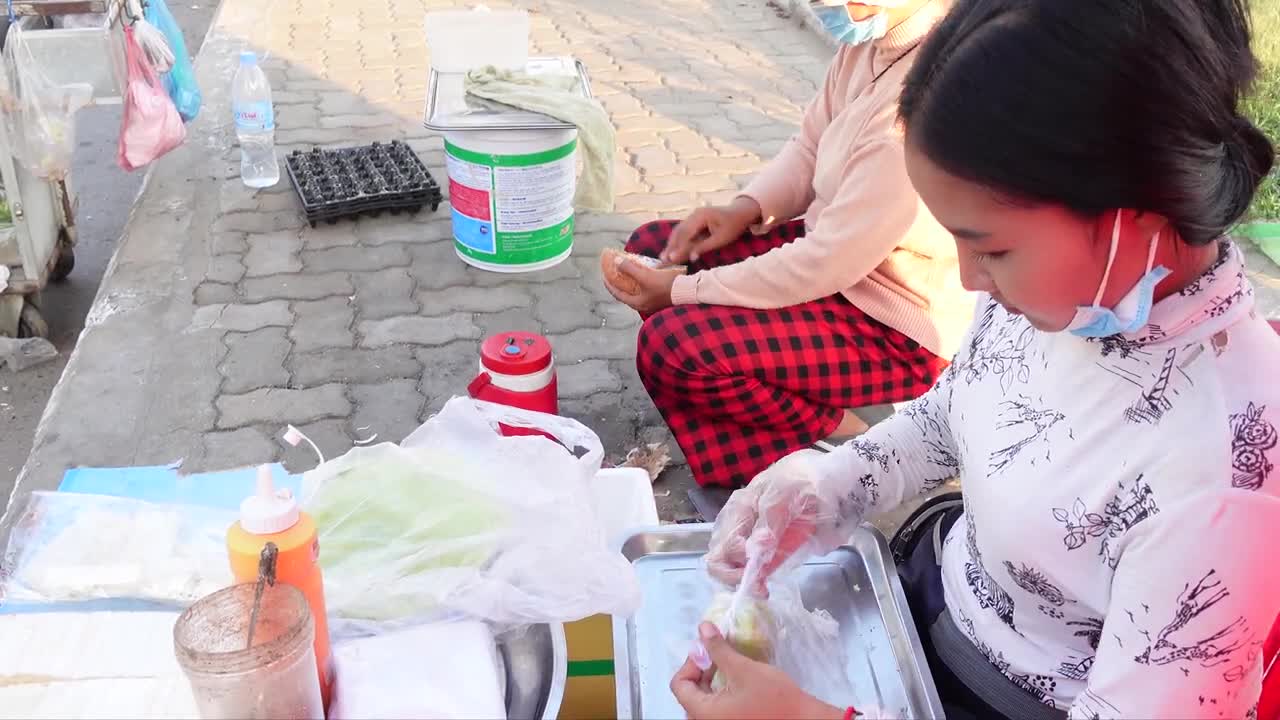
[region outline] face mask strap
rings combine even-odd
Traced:
[[[1110,273],[1117,253],[1121,227],[1122,211],[1117,210],[1111,241],[1108,260],[1105,268],[1103,277],[1092,305],[1099,308],[1108,285]]]
[[[1150,272],[1154,264],[1154,261],[1160,237],[1160,232],[1157,230],[1149,246],[1148,259],[1146,265],[1146,273]]]

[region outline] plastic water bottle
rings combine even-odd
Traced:
[[[262,188],[274,186],[280,180],[280,171],[274,148],[274,112],[270,84],[265,74],[259,66],[256,54],[251,51],[243,51],[240,55],[240,65],[234,77],[231,95],[236,131],[241,150],[242,162],[242,179],[247,187]]]

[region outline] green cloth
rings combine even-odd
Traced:
[[[1266,254],[1275,264],[1280,265],[1280,236],[1271,236],[1256,239],[1255,241],[1264,254]]]
[[[615,148],[615,131],[605,110],[598,101],[584,96],[581,92],[578,78],[553,75],[530,75],[526,73],[499,70],[491,66],[470,71],[465,80],[465,89],[468,94],[524,110],[543,114],[577,126],[579,144],[583,151],[583,173],[578,182],[575,203],[578,209],[610,213],[614,207],[613,163]]]
[[[1241,225],[1235,232],[1236,235],[1250,239],[1257,245],[1259,249],[1275,263],[1280,266],[1280,223],[1274,222],[1258,222]]]

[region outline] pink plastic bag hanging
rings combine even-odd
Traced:
[[[125,95],[123,119],[118,147],[118,163],[122,168],[131,171],[146,165],[182,144],[185,138],[185,126],[175,106],[163,86],[155,70],[146,58],[134,35],[133,27],[125,27],[125,43],[128,77]]]

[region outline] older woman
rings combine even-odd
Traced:
[[[840,46],[820,92],[808,107],[799,133],[730,206],[702,208],[681,222],[658,221],[637,229],[626,250],[690,269],[686,275],[626,261],[618,268],[640,288],[630,293],[610,284],[613,294],[646,317],[638,339],[637,365],[642,381],[689,460],[695,479],[702,485],[739,486],[782,456],[831,436],[850,438],[868,427],[852,409],[913,399],[933,384],[965,326],[973,304],[956,282],[954,246],[913,191],[906,172],[895,109],[902,80],[915,58],[918,46],[950,5],[949,0],[816,1],[818,16]]]

